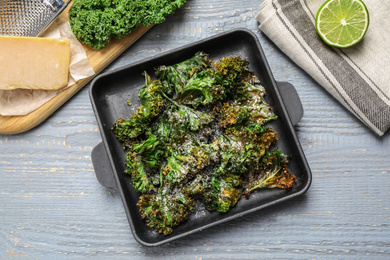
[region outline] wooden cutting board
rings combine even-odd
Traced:
[[[66,89],[37,109],[30,113],[24,116],[0,116],[0,134],[15,134],[27,131],[33,128],[45,120],[68,100],[88,83],[99,73],[135,42],[153,26],[141,27],[126,37],[119,40],[115,39],[111,40],[107,45],[107,46],[100,50],[95,50],[86,45],[83,45],[90,62],[95,71],[95,75],[91,77],[80,80],[74,85]],[[72,3],[71,3],[57,19],[68,19],[68,10]]]

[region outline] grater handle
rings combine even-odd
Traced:
[[[55,20],[67,7],[72,0],[65,2],[61,0],[44,0],[45,3],[51,8],[56,12],[56,14],[44,27],[36,36],[37,37],[41,36],[47,29]]]
[[[42,2],[48,6],[54,11],[59,9],[63,7],[65,4],[65,6],[71,1],[68,1],[68,3],[63,2],[65,1],[59,0],[45,0]]]

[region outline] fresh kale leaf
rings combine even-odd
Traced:
[[[94,49],[101,49],[107,45],[111,38],[115,38],[120,39],[128,35],[140,26],[149,26],[153,24],[159,24],[165,21],[165,18],[173,13],[184,5],[187,0],[161,0],[157,1],[153,0],[74,0],[72,5],[69,10],[69,18],[71,29],[78,40]]]

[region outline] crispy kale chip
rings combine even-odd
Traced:
[[[276,188],[287,189],[291,188],[293,184],[296,180],[296,177],[288,171],[288,157],[280,152],[277,148],[272,151],[266,154],[262,159],[258,168],[250,172],[247,176],[244,182],[244,194],[248,195],[251,192],[257,189],[266,188]]]
[[[133,186],[136,191],[143,193],[145,193],[153,191],[157,188],[153,185],[153,179],[154,179],[147,170],[147,166],[145,165],[141,155],[139,155],[135,152],[131,151],[127,153],[126,160],[125,159],[126,168],[125,173],[131,175]]]
[[[153,0],[75,0],[69,10],[69,15],[70,25],[73,32],[77,39],[95,49],[100,49],[106,46],[112,37],[119,39],[128,35],[140,26],[147,26],[164,22],[166,17],[174,13],[179,8],[183,6],[186,0],[161,0],[157,1]]]
[[[209,68],[202,71],[195,73],[186,83],[176,99],[178,101],[184,104],[192,105],[192,106],[196,107],[200,105],[206,105],[211,104],[223,97],[224,91],[222,87],[218,85],[217,81],[215,77],[215,73],[213,69]]]
[[[240,85],[242,81],[245,81],[247,76],[250,72],[248,71],[249,65],[248,61],[244,60],[237,56],[232,57],[224,57],[218,62],[212,62],[216,69],[216,76],[217,80],[221,86],[226,89],[225,93],[230,93],[228,94],[234,93],[236,86]]]
[[[138,204],[142,218],[145,219],[148,226],[165,235],[169,235],[173,232],[173,228],[183,222],[188,218],[190,210],[194,207],[194,200],[186,194],[184,193],[182,189],[169,185],[161,187],[156,194],[144,194],[140,196]]]
[[[235,206],[241,196],[241,190],[237,187],[242,183],[241,176],[233,174],[226,174],[222,176],[211,176],[211,189],[206,190],[202,199],[207,209],[211,211],[216,210],[224,213],[228,212],[231,208]]]
[[[272,147],[278,142],[278,134],[267,123],[277,118],[271,107],[265,100],[265,90],[255,75],[248,70],[248,62],[238,57],[226,57],[216,62],[211,61],[206,53],[198,52],[194,57],[174,65],[158,67],[155,71],[157,79],[153,80],[145,73],[145,84],[138,94],[142,101],[137,111],[127,120],[121,118],[113,126],[113,130],[127,152],[125,173],[130,175],[135,190],[141,193],[138,204],[141,215],[149,227],[164,235],[172,233],[174,228],[188,218],[196,200],[202,202],[208,211],[228,212],[237,204],[243,194],[247,197],[255,190],[266,188],[290,189],[297,178],[288,171],[288,157]]]
[[[165,180],[170,183],[181,183],[186,182],[206,167],[216,162],[217,156],[218,147],[215,146],[215,143],[209,144],[201,143],[197,141],[193,138],[195,136],[188,136],[180,143],[175,142],[168,144],[169,155],[167,159],[167,165],[161,170],[165,176]]]
[[[209,211],[213,211],[215,210],[224,213],[228,212],[231,208],[235,206],[241,196],[241,190],[240,186],[242,182],[242,176],[237,175],[233,174],[228,174],[220,175],[206,171],[200,171],[198,175],[190,181],[187,182],[183,189],[187,194],[195,199],[201,200]]]
[[[264,100],[265,91],[263,86],[262,88],[257,79],[249,82],[244,82],[236,88],[235,98],[226,102],[220,103],[214,108],[215,112],[220,115],[219,125],[224,128],[238,124],[239,125],[249,125],[255,123],[262,125],[278,117],[273,112],[272,107]]]
[[[248,62],[238,57],[224,57],[218,62],[211,62],[215,69],[211,67],[210,61],[205,54],[200,52],[197,55],[204,58],[205,62],[204,63],[205,67],[200,71],[197,67],[190,69],[191,73],[187,74],[187,75],[182,82],[180,89],[175,90],[177,96],[176,100],[182,103],[194,106],[214,104],[218,101],[226,99],[229,95],[233,95],[238,87],[249,73],[248,68]],[[176,71],[175,76],[182,74],[178,71]]]
[[[218,165],[216,173],[220,174],[231,173],[240,175],[244,174],[258,165],[260,159],[278,139],[277,133],[271,128],[263,127],[260,132],[251,132],[252,126],[239,131],[235,130],[231,131],[226,131],[226,135],[222,135],[218,137],[220,149],[220,164]]]
[[[131,175],[134,189],[137,191],[144,193],[154,191],[158,188],[155,188],[162,183],[163,179],[160,173],[161,164],[163,161],[164,155],[166,151],[166,144],[159,139],[155,135],[151,134],[147,139],[140,142],[133,142],[128,153],[127,154],[125,164],[126,162],[126,169],[125,173]]]
[[[129,141],[131,139],[137,137],[145,132],[148,125],[150,125],[152,121],[155,117],[159,115],[166,103],[166,100],[162,97],[163,90],[163,86],[160,81],[156,80],[152,80],[149,75],[145,71],[145,86],[139,90],[138,96],[142,99],[141,106],[137,108],[137,112],[133,114],[129,120],[121,118],[114,124],[112,129],[118,139],[123,142]]]
[[[193,57],[184,61],[180,63],[168,66],[163,65],[156,68],[155,72],[156,76],[160,79],[162,83],[166,88],[171,90],[166,94],[172,95],[174,92],[177,96],[181,94],[183,89],[187,83],[196,73],[204,70],[211,67],[211,61],[206,53],[202,52],[197,52]]]
[[[190,131],[197,131],[212,123],[214,119],[214,115],[212,113],[205,111],[200,111],[184,105],[182,105],[166,97],[169,101],[177,107],[177,110],[171,111],[168,115],[168,121],[173,125],[177,126],[182,129],[186,129]]]

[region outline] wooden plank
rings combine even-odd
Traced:
[[[94,76],[80,80],[77,83],[61,92],[52,99],[37,109],[24,116],[0,116],[0,134],[15,134],[24,132],[33,128],[42,122],[58,109],[68,100],[88,83],[99,73],[135,42],[150,29],[154,26],[153,25],[148,27],[140,27],[129,35],[119,40],[117,39],[113,39],[108,43],[106,47],[100,50],[95,50],[86,45],[83,45],[90,62],[96,73]],[[71,3],[57,19],[64,19],[68,20],[68,11],[72,3]]]

